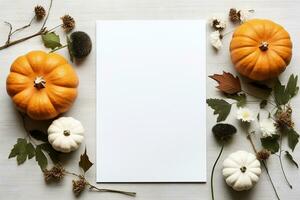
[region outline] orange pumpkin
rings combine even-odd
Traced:
[[[32,51],[25,55],[17,58],[12,65],[6,83],[7,93],[11,96],[12,100],[18,109],[23,112],[28,114],[33,119],[40,120],[51,119],[68,110],[76,98],[77,94],[78,78],[74,70],[62,56],[54,53],[46,53],[42,51]]]
[[[292,43],[288,32],[281,26],[269,20],[261,19],[254,19],[246,22],[237,28],[234,33],[230,45],[230,49],[231,59],[237,71],[248,78],[255,80],[264,80],[276,77],[285,70],[285,69],[290,62],[292,55]]]

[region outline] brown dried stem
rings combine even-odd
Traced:
[[[106,192],[117,193],[126,195],[134,197],[136,196],[136,193],[134,192],[129,192],[117,190],[109,189],[105,189],[99,188],[94,185],[90,184],[86,179],[85,177],[72,172],[70,172],[66,170],[64,172],[67,174],[75,176],[79,178],[83,178],[87,186],[89,186],[90,191],[91,190],[94,190],[98,192]]]
[[[48,32],[46,27],[45,26],[47,22],[50,13],[51,7],[52,9],[53,0],[50,0],[50,4],[48,10],[48,12],[44,21],[39,31],[31,35],[27,36],[23,38],[12,41],[11,40],[11,36],[18,31],[24,30],[25,28],[30,27],[34,18],[34,16],[32,19],[29,24],[26,25],[22,27],[17,29],[14,31],[12,31],[12,27],[11,23],[7,22],[5,22],[9,25],[10,29],[8,36],[8,38],[5,44],[1,46],[0,47],[0,51],[14,45],[25,41],[40,35],[44,34]]]
[[[262,160],[261,163],[262,161],[263,166],[265,169],[269,179],[271,183],[273,189],[278,200],[280,200],[280,198],[278,194],[272,179],[270,174],[269,171],[269,170],[265,162],[265,161]],[[255,153],[257,153],[257,150],[252,139],[251,134],[253,133],[248,133],[247,138],[249,140],[252,147]]]

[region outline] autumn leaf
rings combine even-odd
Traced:
[[[294,159],[292,155],[287,151],[285,151],[286,155],[288,159],[289,160],[298,168],[299,168],[298,164]]]
[[[278,141],[279,135],[272,135],[274,136],[264,137],[266,138],[261,138],[261,143],[264,148],[268,150],[273,154],[279,151],[279,145]]]
[[[223,121],[226,120],[226,119],[230,112],[231,108],[231,104],[222,99],[207,99],[206,101],[209,107],[210,106],[214,111],[215,116],[217,113],[218,115],[217,122]]]
[[[225,93],[230,94],[234,94],[240,92],[241,92],[241,84],[239,78],[236,76],[235,78],[231,73],[225,72],[222,73],[224,74],[215,74],[209,77],[218,82],[219,85],[217,87],[219,90]]]
[[[79,165],[84,171],[85,172],[89,170],[89,169],[93,164],[89,159],[89,157],[88,157],[86,149],[85,150],[84,155],[83,153],[80,157]]]

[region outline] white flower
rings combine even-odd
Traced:
[[[249,19],[250,15],[250,11],[248,10],[240,10],[238,11],[240,15],[240,23],[244,23],[245,22]]]
[[[218,50],[223,46],[222,43],[221,39],[221,35],[219,31],[215,31],[211,33],[210,36],[210,42],[212,46]]]
[[[237,119],[241,120],[243,122],[249,122],[254,121],[254,116],[253,112],[249,109],[245,107],[243,108],[238,108],[237,113]]]
[[[274,124],[274,120],[270,119],[262,119],[260,123],[260,127],[262,134],[263,137],[267,137],[277,134],[275,125]]]
[[[226,21],[220,18],[216,17],[212,17],[209,21],[211,27],[217,30],[222,30],[226,28]]]

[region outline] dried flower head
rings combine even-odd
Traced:
[[[65,175],[65,171],[63,167],[59,165],[56,165],[49,170],[45,169],[44,172],[44,177],[46,182],[53,181],[51,180],[57,181],[61,180]]]
[[[80,59],[84,58],[90,54],[92,47],[92,42],[88,34],[84,32],[80,31],[75,31],[77,32],[73,32],[68,39],[68,47],[71,58],[73,57],[79,59]]]
[[[236,23],[240,22],[240,13],[237,9],[233,8],[231,8],[229,12],[229,17],[231,21],[231,22]]]
[[[268,159],[271,154],[271,152],[269,150],[263,149],[261,151],[257,152],[256,156],[258,160],[263,161]]]
[[[35,15],[38,20],[40,20],[44,18],[46,14],[46,12],[44,8],[45,7],[43,7],[39,5],[37,5],[34,9]]]
[[[210,20],[210,25],[213,29],[221,31],[225,29],[226,27],[226,21],[220,18],[216,17],[212,17]]]
[[[251,12],[254,12],[254,10],[238,10],[235,8],[231,8],[229,12],[229,17],[231,22],[236,23],[243,23],[248,20],[249,16]]]
[[[62,28],[63,26],[63,29],[67,32],[69,32],[74,29],[75,25],[75,21],[74,18],[69,15],[63,15],[65,16],[61,17],[61,19],[63,23]]]
[[[275,126],[280,129],[289,128],[293,128],[294,126],[294,122],[292,120],[292,108],[288,105],[285,110],[281,110],[276,113],[275,118]]]
[[[77,196],[79,196],[80,195],[82,191],[84,191],[85,188],[87,184],[85,178],[81,176],[80,176],[78,180],[74,180],[72,181],[73,183],[73,193]]]

